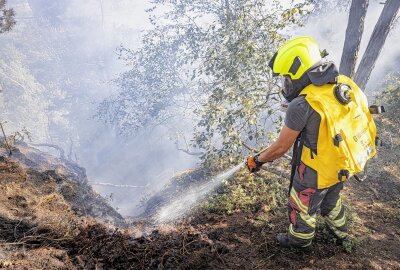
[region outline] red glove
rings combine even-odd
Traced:
[[[254,155],[256,156],[250,156],[247,158],[247,162],[246,164],[248,168],[250,173],[254,173],[259,171],[261,167],[265,162],[259,162],[258,159],[259,155]]]

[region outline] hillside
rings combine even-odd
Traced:
[[[13,153],[11,157],[0,156],[0,221],[1,247],[0,259],[2,267],[10,267],[14,269],[59,269],[63,267],[72,267],[73,263],[61,260],[68,257],[65,249],[59,249],[59,244],[73,240],[80,232],[81,227],[93,220],[109,225],[124,225],[124,219],[98,194],[88,185],[84,169],[61,158],[57,158],[31,147],[24,143],[18,143],[13,149]]]
[[[345,247],[335,245],[333,237],[326,231],[322,219],[319,224],[317,237],[312,248],[307,251],[284,250],[277,247],[274,238],[276,233],[287,229],[285,197],[287,180],[269,172],[263,172],[261,176],[266,182],[259,187],[275,188],[276,197],[265,194],[264,199],[242,202],[243,197],[230,198],[230,208],[227,212],[227,197],[223,194],[236,189],[221,189],[216,197],[178,222],[160,225],[150,223],[155,201],[160,202],[162,191],[150,199],[151,205],[147,207],[147,216],[125,223],[121,216],[87,185],[87,180],[82,168],[41,152],[22,143],[16,146],[12,158],[1,157],[0,162],[0,190],[1,244],[0,265],[6,269],[330,269],[334,266],[338,269],[400,269],[400,195],[400,174],[398,162],[400,156],[399,123],[392,111],[376,121],[387,144],[379,150],[379,155],[371,164],[368,178],[365,182],[349,181],[345,189],[346,203],[351,210],[350,218],[353,241]],[[173,196],[173,187],[182,192],[189,187],[198,171],[180,176],[165,187],[166,197]],[[255,188],[244,171],[230,181],[233,186],[241,185]]]
[[[343,270],[347,269],[400,270],[400,45],[400,0],[220,0],[115,0],[111,1],[53,0],[0,0],[0,211],[0,269],[21,270],[132,270],[260,269]],[[383,115],[374,115],[377,134],[368,112],[368,105],[384,105]],[[289,184],[293,164],[301,161],[311,168],[296,167],[299,180]],[[280,248],[276,235],[289,232],[293,237],[277,237],[282,246],[307,246],[303,250]],[[365,177],[347,177],[365,166]],[[371,146],[377,135],[381,139],[375,148]],[[379,112],[382,107],[370,108],[371,113]],[[338,185],[331,185],[344,178],[351,178]],[[315,191],[316,186],[330,188]],[[327,218],[319,215],[328,212]]]

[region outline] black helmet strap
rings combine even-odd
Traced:
[[[290,102],[299,95],[302,90],[309,85],[312,84],[312,83],[306,71],[300,78],[296,80],[292,80],[292,83],[290,91],[283,91],[282,93],[285,99],[289,102]]]

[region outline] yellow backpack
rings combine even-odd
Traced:
[[[345,180],[357,173],[362,172],[368,160],[376,154],[375,138],[376,140],[376,127],[369,110],[367,98],[357,85],[349,78],[343,75],[339,75],[337,85],[327,84],[320,86],[308,85],[299,95],[305,95],[305,98],[312,108],[320,115],[321,119],[316,153],[312,152],[307,146],[303,145],[301,156],[301,161],[306,165],[317,171],[318,179],[318,189],[327,188],[337,183]]]

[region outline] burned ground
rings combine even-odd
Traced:
[[[193,182],[189,172],[165,187],[165,194],[159,193],[151,199],[145,215],[140,220],[136,219],[125,226],[120,216],[92,191],[83,178],[76,178],[72,168],[65,165],[51,168],[43,160],[29,167],[29,160],[22,161],[0,158],[0,239],[1,243],[0,266],[7,269],[333,269],[400,269],[400,174],[398,161],[400,157],[399,124],[390,114],[377,121],[387,145],[379,150],[378,157],[372,161],[369,167],[369,177],[365,182],[347,181],[344,194],[349,211],[353,240],[344,247],[335,244],[335,239],[320,220],[314,245],[310,249],[302,251],[280,249],[275,243],[275,234],[287,230],[286,206],[284,201],[266,194],[263,201],[259,195],[264,191],[255,194],[258,201],[249,200],[244,203],[238,201],[246,197],[239,197],[234,201],[223,194],[218,195],[183,219],[169,224],[151,224],[151,215],[158,206],[152,202],[166,203],[166,199],[174,196],[174,190],[185,191]],[[241,172],[231,181],[232,185],[241,185],[248,188],[274,188],[274,193],[286,194],[287,179],[264,171],[260,177],[266,184],[251,186],[253,179],[245,178]],[[218,190],[237,196],[237,188]],[[19,152],[27,158],[26,152],[32,151],[27,146]],[[229,212],[224,208],[229,198]]]
[[[84,178],[80,178],[78,172],[83,171],[77,166],[71,167],[56,158],[45,154],[24,144],[20,144],[14,147],[12,156],[8,158],[0,157],[0,258],[1,266],[13,269],[75,269],[64,266],[69,265],[67,251],[60,245],[66,241],[71,241],[79,233],[82,226],[91,219],[95,219],[106,224],[123,225],[124,220],[107,202],[88,185]],[[66,260],[60,262],[52,256],[58,256]]]

